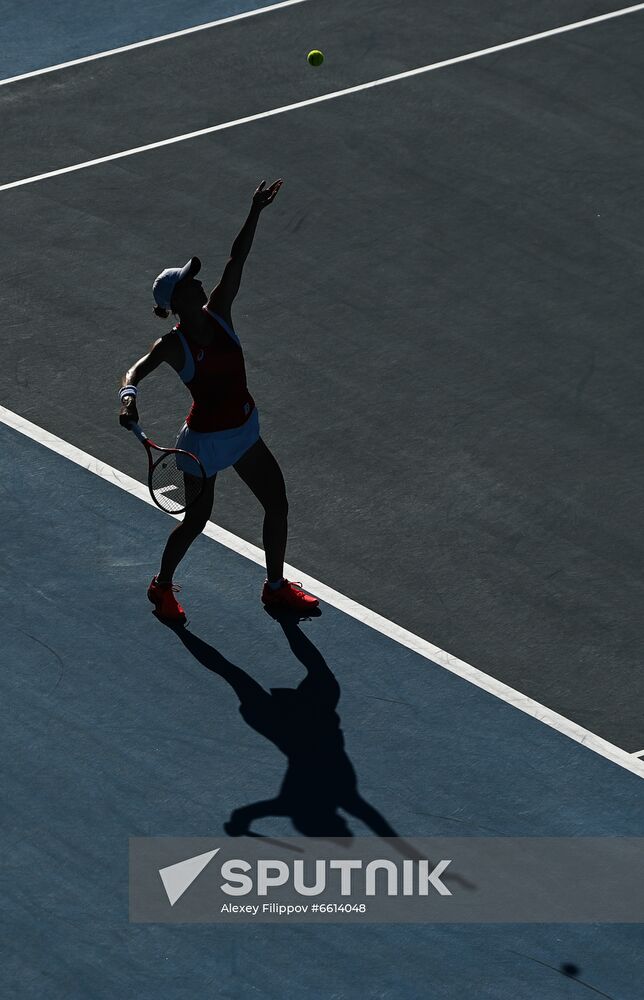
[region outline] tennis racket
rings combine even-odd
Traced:
[[[148,486],[153,500],[158,507],[171,514],[181,514],[197,501],[203,492],[206,480],[205,470],[197,457],[191,453],[177,448],[161,448],[151,441],[137,423],[131,422],[128,427],[145,447],[148,458]]]

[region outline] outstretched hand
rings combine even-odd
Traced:
[[[272,203],[283,183],[282,179],[277,179],[266,189],[266,182],[262,181],[256,190],[253,196],[253,205],[260,210]]]

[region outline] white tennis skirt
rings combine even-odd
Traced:
[[[176,447],[196,455],[201,462],[208,477],[235,464],[242,456],[259,439],[260,433],[258,410],[254,408],[245,423],[238,427],[226,430],[210,432],[200,432],[192,430],[184,423],[176,442]],[[180,456],[177,461],[177,465],[182,468]],[[184,471],[190,472],[189,462]]]

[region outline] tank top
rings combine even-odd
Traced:
[[[180,323],[174,328],[182,343],[184,351],[184,366],[178,374],[192,395],[193,402],[185,421],[190,429],[200,432],[209,432],[236,428],[245,423],[254,407],[254,401],[247,388],[245,365],[240,341],[231,326],[220,316],[204,307],[203,312],[208,319],[213,335],[213,341],[206,345],[200,344],[180,329]]]

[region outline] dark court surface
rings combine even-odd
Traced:
[[[291,502],[290,563],[631,752],[644,748],[642,642],[644,528],[641,516],[643,207],[641,191],[644,16],[635,14],[443,70],[0,194],[4,323],[0,398],[6,406],[139,479],[142,473],[138,449],[117,424],[115,390],[122,371],[168,327],[151,316],[150,285],[159,269],[200,254],[206,281],[215,284],[259,179],[286,178],[278,199],[262,218],[234,312],[267,441],[284,466]],[[315,1],[0,89],[3,136],[0,176],[6,182],[276,107],[618,8],[618,3],[522,3],[398,4]],[[143,425],[163,443],[172,442],[187,407],[186,394],[168,371],[146,380],[140,396]],[[260,543],[260,519],[253,501],[229,473],[219,483],[215,520],[244,538]],[[320,71],[310,69],[303,55],[314,43],[328,54]],[[127,583],[138,594],[147,582],[134,567]]]
[[[164,514],[5,427],[0,427],[0,488],[7,525],[0,590],[3,611],[0,639],[7,668],[0,673],[5,812],[3,827],[2,920],[6,925],[2,996],[28,998],[236,998],[444,998],[470,1000],[573,999],[583,987],[559,972],[562,963],[575,963],[583,981],[615,1000],[638,1000],[643,976],[641,927],[635,925],[309,926],[195,926],[129,925],[127,917],[127,861],[129,836],[220,836],[232,811],[278,794],[287,763],[275,745],[254,728],[252,713],[239,714],[239,695],[255,685],[295,689],[307,673],[339,685],[338,708],[348,762],[354,768],[367,825],[344,811],[353,835],[394,830],[400,836],[578,836],[643,835],[640,779],[326,605],[317,619],[283,627],[265,614],[258,599],[262,570],[204,536],[190,553],[189,628],[179,636],[158,623],[134,577],[149,577],[171,522]],[[252,823],[255,832],[277,837],[294,834],[291,818],[267,816]],[[328,795],[343,783],[338,767],[329,765]],[[313,797],[306,809],[311,828],[323,822]]]

